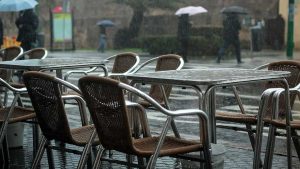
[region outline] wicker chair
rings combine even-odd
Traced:
[[[47,57],[48,53],[48,51],[44,48],[36,48],[29,50],[20,55],[13,60],[35,59],[45,59]],[[22,83],[14,82],[12,83],[11,84],[11,85],[17,88],[21,88],[26,86]],[[23,71],[19,72],[18,73],[19,79],[23,78],[22,77],[22,75]],[[23,80],[18,80],[21,81]]]
[[[140,59],[138,55],[134,53],[128,52],[124,53],[122,53],[115,55],[109,57],[104,60],[110,61],[114,61],[113,66],[110,73],[107,75],[110,76],[113,78],[117,78],[118,80],[119,75],[125,75],[132,72],[137,66],[140,61]],[[64,79],[66,80],[73,74],[82,74],[87,75],[92,73],[96,71],[97,67],[95,67],[93,68],[85,71],[79,70],[73,71],[69,71],[65,74]],[[121,79],[122,81],[127,83],[127,80],[125,79]]]
[[[154,71],[178,70],[179,70],[183,67],[184,63],[184,62],[181,56],[173,54],[165,54],[167,55],[162,55],[151,59],[143,63],[130,73],[137,73],[142,69],[146,67],[153,66],[155,67]],[[171,93],[172,87],[172,85],[160,85],[152,84],[149,91],[149,95],[164,107],[168,109],[170,109],[168,99]],[[141,128],[138,126],[142,126],[142,128],[145,128],[145,124],[144,124],[140,121],[138,121],[136,117],[131,117],[130,119],[132,124],[133,122],[134,133],[141,133]],[[148,102],[141,99],[137,101],[137,102],[146,108],[155,108]],[[178,132],[174,121],[172,119],[172,121],[171,125],[175,135],[180,138],[180,136]],[[138,119],[143,119],[147,118],[145,113],[145,115],[140,114]]]
[[[258,116],[260,117],[264,117],[262,123],[258,124],[258,128],[262,131],[263,124],[271,126],[269,128],[269,130],[266,153],[264,163],[264,168],[272,168],[272,162],[276,136],[287,136],[287,148],[288,164],[288,168],[292,168],[291,160],[292,158],[291,153],[291,149],[290,140],[292,139],[299,159],[300,161],[300,147],[299,136],[297,132],[300,128],[300,120],[293,120],[291,112],[287,111],[285,101],[284,93],[285,89],[279,89],[274,95],[273,101],[268,103],[269,108],[267,113]],[[286,70],[291,72],[291,76],[287,78],[288,83],[290,88],[290,97],[289,99],[290,103],[290,107],[292,108],[297,97],[297,95],[300,100],[300,83],[299,85],[300,79],[300,63],[295,61],[283,61],[279,62],[273,63],[268,66],[269,69],[276,70]],[[284,87],[284,85],[280,83],[278,84],[268,84],[267,87]],[[287,130],[285,134],[281,132],[277,132],[277,128]],[[290,127],[290,130],[287,129]]]
[[[242,130],[247,131],[253,150],[255,149],[255,143],[254,130],[252,129],[252,125],[257,125],[257,115],[253,114],[249,114],[245,113],[244,109],[241,104],[239,105],[242,111],[241,113],[225,112],[216,112],[216,119],[220,121],[232,122],[237,123],[245,124],[247,128],[243,128],[233,127],[234,130]],[[296,86],[300,81],[300,63],[293,61],[277,61],[279,62],[275,62],[264,65],[257,69],[261,69],[267,67],[269,71],[270,70],[275,70],[287,71],[291,72],[291,76],[287,78],[286,79],[288,83],[290,88],[292,88]],[[266,85],[266,89],[271,88],[273,88],[284,87],[282,83],[278,82],[273,82],[271,83],[267,83]],[[272,112],[271,107],[272,107],[270,102],[269,104],[270,104],[265,117],[264,118],[264,119],[267,123],[271,117]],[[295,94],[291,94],[290,102],[292,107],[295,100],[296,95]],[[235,87],[233,85],[233,89],[236,97],[239,103],[241,103],[240,98],[239,98]],[[231,128],[227,126],[220,126],[220,125],[217,127],[222,127]],[[283,101],[282,104],[284,103]]]
[[[168,54],[166,55],[162,55],[151,59],[143,63],[135,69],[132,73],[136,73],[142,69],[143,68],[150,65],[152,63],[156,62],[155,69],[155,71],[177,70],[179,70],[183,67],[184,63],[184,62],[181,56],[173,54]],[[162,105],[165,107],[169,108],[168,102],[167,100],[170,95],[172,89],[172,85],[165,85],[163,86],[165,93],[166,99],[164,96],[163,92],[161,92],[161,86],[159,85],[151,85],[149,93],[149,95]],[[147,101],[143,101],[138,102],[145,107],[149,107],[150,105]]]
[[[79,86],[86,101],[94,124],[101,144],[103,146],[98,153],[93,168],[98,168],[102,160],[106,160],[102,158],[104,150],[114,150],[128,154],[144,158],[150,158],[146,168],[154,168],[158,156],[174,156],[190,152],[199,151],[203,152],[206,168],[212,168],[211,164],[210,147],[207,124],[207,116],[202,110],[195,109],[171,111],[164,108],[149,96],[137,89],[124,83],[111,79],[103,77],[87,76],[79,79]],[[160,135],[161,136],[151,136],[140,138],[133,138],[129,123],[128,110],[125,101],[124,92],[125,90],[141,97],[150,103],[162,113],[167,115],[167,119]],[[178,116],[186,116],[193,115],[198,116],[199,120],[200,137],[200,141],[190,141],[166,135],[172,119]],[[132,164],[131,165],[136,167],[136,165]]]
[[[98,144],[98,141],[93,141],[96,134],[95,130],[93,126],[88,124],[87,118],[85,110],[85,103],[83,99],[78,95],[61,96],[60,85],[63,85],[74,90],[80,94],[80,90],[75,86],[58,78],[51,76],[41,72],[24,72],[24,82],[28,90],[29,95],[34,109],[36,113],[37,119],[43,135],[40,142],[39,148],[36,155],[33,163],[32,168],[37,168],[40,161],[44,152],[45,148],[47,148],[49,167],[51,164],[53,168],[51,151],[50,150],[52,147],[50,141],[52,140],[56,140],[61,142],[78,146],[84,146],[83,152],[75,150],[69,151],[65,148],[62,149],[68,152],[79,154],[83,153],[82,154],[78,164],[78,168],[83,168],[86,160],[87,154],[91,154],[90,149],[91,144]],[[74,128],[70,128],[64,106],[64,101],[62,101],[68,99],[74,99],[78,102],[82,123],[82,127]]]
[[[16,46],[12,46],[10,47],[1,49],[0,52],[0,56],[1,54],[2,61],[9,61],[14,60],[21,55],[22,55],[23,51],[24,50],[20,47]],[[0,78],[1,78],[6,81],[9,82],[12,80],[13,71],[11,70],[4,69],[0,69]],[[7,88],[0,87],[1,92],[5,93],[4,94],[4,96],[3,103],[1,100],[1,105],[5,106],[7,103],[8,96],[7,92]]]
[[[0,78],[0,85],[6,88],[10,91],[14,93],[15,96],[10,106],[0,108],[0,127],[1,125],[0,134],[0,150],[2,146],[2,153],[4,157],[4,165],[7,165],[9,162],[9,152],[6,137],[7,130],[8,124],[19,122],[23,122],[29,120],[31,120],[35,118],[35,113],[33,109],[16,106],[16,103],[21,94],[27,92],[25,88],[19,89],[15,88],[11,86],[4,80]],[[37,127],[34,126],[33,137],[34,143],[33,141],[33,145],[34,148],[37,143]]]

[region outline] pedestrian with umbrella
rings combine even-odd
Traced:
[[[100,32],[99,41],[98,52],[104,53],[105,51],[106,46],[107,48],[107,42],[106,27],[113,27],[115,24],[110,20],[101,20],[97,22],[97,25],[100,26]]]
[[[37,30],[39,22],[37,15],[34,13],[33,9],[27,9],[19,12],[19,16],[16,21],[15,23],[19,31],[18,32],[17,41],[21,42],[21,46],[24,50],[25,51],[29,50],[35,47],[37,42]]]
[[[3,12],[20,12],[19,15],[18,19],[16,21],[16,26],[17,26],[19,30],[18,34],[17,41],[21,42],[21,46],[25,51],[31,49],[34,45],[36,42],[37,35],[36,31],[38,26],[38,18],[36,14],[34,13],[32,9],[39,3],[34,0],[1,0],[0,3],[0,11]]]
[[[182,56],[185,62],[188,62],[187,56],[188,52],[188,45],[189,47],[188,41],[189,43],[190,30],[192,26],[189,20],[189,16],[201,13],[204,13],[208,11],[204,8],[200,6],[188,6],[178,9],[175,14],[175,15],[179,16],[178,25],[177,35],[179,43],[179,49],[178,53]]]
[[[235,49],[235,56],[236,54],[237,63],[239,64],[243,63],[241,60],[241,53],[239,36],[239,32],[241,28],[241,24],[238,17],[238,14],[245,14],[247,13],[245,9],[241,7],[237,6],[230,6],[232,7],[227,7],[222,9],[221,11],[224,15],[225,13],[225,18],[223,21],[223,44],[219,50],[216,62],[220,64],[220,61],[223,57],[225,53],[225,50],[229,48],[231,44],[232,45],[233,45]]]

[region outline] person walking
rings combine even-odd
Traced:
[[[219,63],[220,63],[220,61],[223,57],[225,53],[225,50],[231,45],[233,45],[235,49],[235,53],[238,65],[239,64],[243,63],[241,60],[240,42],[239,37],[239,32],[241,28],[241,25],[237,14],[233,13],[228,13],[230,14],[227,14],[225,19],[223,22],[223,44],[218,53],[217,59],[216,62]]]
[[[179,16],[178,26],[178,30],[177,35],[179,43],[179,49],[178,54],[182,56],[185,62],[189,62],[188,61],[187,57],[188,53],[189,39],[190,35],[191,23],[189,21],[189,14],[183,14]]]
[[[34,48],[37,42],[37,30],[39,23],[38,17],[37,16],[34,12],[33,9],[25,9],[27,10],[20,11],[19,16],[16,21],[15,23],[19,31],[18,32],[17,41],[21,42],[21,47],[26,51],[31,49]]]
[[[106,39],[107,38],[106,35],[106,30],[104,26],[100,26],[100,34],[99,41],[98,52],[104,53],[105,52],[106,44],[107,44]]]

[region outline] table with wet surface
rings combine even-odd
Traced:
[[[62,78],[62,70],[67,69],[83,68],[92,67],[98,67],[102,68],[106,76],[107,74],[107,69],[105,65],[106,62],[107,64],[107,60],[88,59],[76,58],[64,58],[60,59],[56,58],[48,58],[44,59],[32,59],[26,60],[6,61],[0,62],[0,69],[12,69],[19,70],[36,71],[51,70],[55,70],[56,72],[56,76],[60,78]]]
[[[290,72],[284,71],[257,70],[251,69],[222,68],[221,68],[207,68],[203,69],[189,69],[165,71],[154,72],[150,73],[130,74],[125,76],[131,81],[131,85],[134,85],[142,83],[151,84],[169,84],[181,86],[189,86],[195,89],[198,93],[202,93],[202,92],[199,86],[205,86],[204,98],[200,99],[199,107],[209,114],[208,115],[210,122],[210,127],[209,125],[211,142],[216,143],[217,142],[216,133],[215,106],[215,90],[217,87],[239,85],[248,85],[259,82],[276,81],[284,81],[286,91],[288,91],[288,85],[285,79],[286,77],[290,76]],[[287,99],[289,95],[289,92],[285,92]]]

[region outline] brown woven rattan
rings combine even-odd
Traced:
[[[35,48],[30,50],[29,50],[20,55],[16,58],[15,59],[15,60],[24,59],[45,59],[47,57],[48,51],[44,48]],[[26,86],[21,82],[22,83],[18,82],[12,82],[11,85],[16,88],[21,88]],[[24,72],[19,72],[18,76],[22,76],[22,73]]]
[[[6,139],[8,125],[12,123],[23,122],[27,122],[27,120],[33,121],[35,118],[35,113],[33,109],[16,106],[16,103],[21,93],[25,93],[27,91],[24,89],[18,89],[14,88],[8,84],[5,80],[1,79],[0,78],[0,82],[2,86],[7,90],[5,91],[11,91],[14,95],[15,96],[10,106],[4,106],[0,108],[0,149],[2,150],[2,154],[4,158],[4,162],[3,160],[4,166],[9,164],[9,154],[8,143]],[[37,143],[37,128],[35,125],[33,128],[33,147],[36,148],[35,146]],[[1,166],[3,167],[2,163]],[[34,151],[35,153],[35,148]]]
[[[34,110],[30,108],[26,108],[17,106],[15,106],[13,111],[9,119],[9,123],[21,122],[26,120],[35,118],[35,114]],[[0,122],[3,122],[5,117],[5,113],[9,111],[10,107],[0,108]]]
[[[149,157],[154,154],[159,138],[150,136],[142,138],[133,138],[130,127],[128,114],[128,110],[125,103],[124,90],[119,86],[120,82],[109,78],[92,76],[87,76],[79,79],[79,86],[86,101],[88,107],[102,146],[106,149],[119,151],[127,154],[136,155],[139,157]],[[159,152],[159,156],[167,156],[203,150],[203,146],[201,142],[189,141],[178,138],[167,136]]]
[[[2,54],[2,61],[10,61],[14,59],[18,56],[22,54],[23,53],[23,49],[21,47],[17,46],[10,46],[12,47],[8,47],[1,50]]]
[[[272,158],[274,150],[275,138],[277,134],[281,135],[280,133],[276,133],[276,128],[287,129],[287,124],[286,117],[289,113],[286,112],[285,101],[284,95],[281,95],[279,100],[278,111],[273,114],[274,110],[272,110],[272,103],[269,103],[269,108],[263,123],[271,125],[267,146],[268,146],[266,153],[265,162],[265,168],[272,168]],[[268,69],[277,70],[286,70],[291,72],[291,76],[287,78],[288,84],[289,84],[289,88],[293,88],[300,84],[300,63],[295,61],[282,61],[280,62],[273,63],[268,66]],[[300,120],[296,120],[290,119],[293,121],[290,121],[291,135],[299,161],[300,159],[300,146],[299,137],[297,132],[300,128]],[[296,99],[297,95],[300,96],[297,91],[290,91],[290,105],[292,108]],[[284,85],[280,83],[267,84],[267,87],[280,87],[284,88]],[[274,133],[271,132],[273,129]]]
[[[178,69],[178,68],[181,64],[182,57],[178,55],[172,54],[168,54],[166,55],[162,55],[157,57],[156,68],[155,66],[155,71],[159,71],[174,70]],[[161,89],[159,85],[151,85],[149,93],[150,96],[158,102],[162,104],[163,105],[165,105],[164,98]],[[170,85],[163,85],[167,99],[170,95],[172,88],[172,86]],[[148,107],[150,106],[148,102],[142,101],[138,102],[143,106]]]
[[[295,61],[277,61],[279,62],[274,62],[269,64],[268,66],[268,70],[283,71],[287,71],[291,72],[291,76],[287,78],[286,79],[288,83],[290,88],[292,88],[299,84],[300,80],[300,63]],[[248,125],[256,125],[257,121],[256,115],[251,114],[247,114],[228,112],[216,112],[216,119],[222,121],[232,122],[236,123],[240,123]],[[285,109],[285,105],[284,96],[282,96],[279,102],[279,115],[278,119],[274,120],[272,120],[273,104],[270,99],[267,106],[267,110],[264,118],[265,124],[271,124],[280,127],[286,127],[285,122],[285,118],[286,114]],[[281,82],[270,82],[265,85],[266,89],[269,88],[284,88],[284,84]],[[248,134],[254,151],[254,134],[251,127],[248,126],[245,130],[249,133]],[[296,93],[291,93],[290,96],[290,100],[291,108],[293,105],[296,97]],[[292,127],[297,129],[300,128],[300,123],[298,122],[292,122]],[[238,128],[234,128],[235,131]]]
[[[121,53],[117,55],[116,55],[113,66],[111,72],[112,73],[123,73],[127,71],[133,67],[137,62],[137,54],[128,52],[126,53]]]
[[[37,119],[43,135],[46,140],[47,144],[40,146],[38,152],[41,151],[43,152],[45,148],[50,144],[49,141],[52,140],[57,140],[62,142],[79,146],[86,146],[94,131],[94,127],[90,125],[72,129],[70,128],[66,114],[64,106],[64,102],[62,98],[60,89],[58,80],[54,77],[40,72],[24,72],[24,82],[27,88],[33,107],[36,112]],[[35,158],[35,162],[33,165],[34,169],[42,156],[38,153]]]

